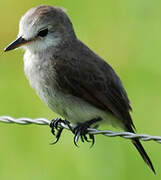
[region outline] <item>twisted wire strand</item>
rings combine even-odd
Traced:
[[[156,142],[161,143],[161,136],[153,136],[146,134],[136,134],[129,132],[116,132],[108,130],[99,130],[91,128],[88,128],[88,134],[92,134],[95,135],[101,134],[110,137],[119,137],[117,136],[127,139],[131,139],[138,138],[143,141],[150,141],[152,140]],[[33,119],[25,117],[19,118],[15,118],[8,116],[0,116],[0,122],[8,123],[12,123],[24,125],[32,124],[43,125],[50,125],[50,120],[49,120],[45,118],[37,118]],[[70,130],[68,126],[61,122],[61,123],[58,124],[58,126],[66,129]],[[76,127],[73,124],[72,128]]]

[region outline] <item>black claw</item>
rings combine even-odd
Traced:
[[[85,140],[83,135],[80,135],[81,141],[84,142],[85,142]]]
[[[59,119],[61,118],[57,118],[53,120],[52,120],[50,124],[51,131],[52,133],[56,138],[56,140],[52,143],[50,144],[56,144],[59,140],[61,136],[62,132],[64,128],[60,127],[59,126],[60,123],[63,123],[67,125],[69,129],[72,129],[72,127],[71,127],[69,122],[65,120]],[[55,135],[55,130],[57,130],[57,132]]]
[[[88,138],[86,133],[85,135],[84,133],[83,137],[86,142],[91,142]]]
[[[85,133],[84,135],[82,135],[84,141],[82,142],[87,141],[85,142],[90,142],[87,137]]]
[[[78,146],[78,141],[80,137],[82,142],[83,142],[87,141],[85,142],[92,142],[91,147],[94,145],[95,141],[94,135],[90,134],[89,135],[87,130],[91,125],[101,120],[101,118],[99,118],[93,119],[84,123],[81,123],[79,124],[73,129],[70,125],[69,121],[60,119],[61,118],[57,118],[57,119],[52,120],[50,124],[51,131],[52,133],[56,138],[56,140],[52,143],[50,144],[56,144],[59,140],[61,136],[62,132],[64,128],[60,127],[60,123],[63,123],[68,126],[68,127],[74,134],[74,142],[75,146],[79,147]],[[58,132],[56,133],[55,134],[55,129]],[[88,140],[87,133],[89,136],[89,138]]]
[[[53,145],[57,143],[59,139],[57,139],[52,143],[49,144],[52,145]]]
[[[88,140],[87,136],[88,132],[87,129],[90,128],[90,127],[92,124],[97,122],[101,120],[100,118],[96,118],[98,119],[93,119],[84,123],[80,123],[76,126],[72,132],[75,134],[74,139],[74,144],[78,147],[77,143],[79,139],[80,136],[82,142],[90,142],[92,141],[91,147],[94,145],[95,141],[94,135],[90,134],[89,133],[89,138],[91,141]]]
[[[92,148],[95,142],[95,138],[93,134],[89,134],[89,138],[92,140],[92,144],[91,144],[90,148]]]
[[[80,136],[79,131],[76,135],[75,133],[74,139],[74,143],[76,147],[79,147],[77,144],[78,141]]]
[[[55,136],[55,132],[54,128],[51,128],[51,131],[54,136]]]
[[[55,136],[56,136],[56,140],[52,143],[51,144],[51,145],[55,144],[59,141],[61,134],[63,130],[63,128],[60,128]]]

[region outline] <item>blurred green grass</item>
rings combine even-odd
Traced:
[[[161,135],[161,52],[161,13],[160,9],[161,5],[161,1],[157,0],[140,0],[130,1],[126,0],[110,1],[104,0],[100,1],[84,0],[80,1],[68,0],[69,1],[62,0],[34,1],[30,0],[26,1],[7,1],[0,1],[0,10],[1,24],[0,33],[1,37],[0,44],[1,52],[8,43],[15,39],[18,31],[18,25],[20,17],[31,7],[42,4],[47,4],[61,6],[67,9],[67,12],[73,23],[78,37],[92,49],[109,62],[114,68],[121,78],[128,93],[132,104],[133,110],[132,116],[138,132],[156,135]],[[37,179],[41,180],[60,179],[74,180],[85,179],[124,179],[161,179],[161,167],[160,145],[152,142],[144,143],[145,148],[152,159],[157,171],[157,176],[154,176],[146,166],[130,142],[119,138],[109,138],[101,136],[96,136],[96,145],[90,150],[88,144],[81,144],[81,148],[75,148],[72,141],[72,136],[70,132],[65,132],[60,143],[54,146],[49,145],[53,138],[48,127],[31,125],[27,126],[11,125],[0,123],[0,179],[7,180],[12,178],[14,179],[33,180]],[[43,104],[30,87],[24,75],[23,68],[23,52],[20,50],[0,54],[0,115],[8,115],[16,117],[20,117],[24,116],[33,118],[40,117],[45,117],[51,119],[57,116]]]

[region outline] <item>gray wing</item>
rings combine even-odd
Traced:
[[[126,93],[119,78],[111,67],[103,60],[98,56],[92,52],[88,53],[81,51],[81,54],[77,53],[77,55],[72,56],[68,56],[68,55],[64,58],[59,56],[59,59],[55,58],[54,63],[54,68],[56,72],[56,76],[59,87],[65,93],[71,94],[74,96],[81,98],[97,107],[103,110],[111,113],[123,122],[124,126],[128,129],[134,127],[129,112],[131,109],[129,101]]]
[[[81,45],[80,49],[75,49],[72,54],[68,49],[65,55],[60,56],[56,56],[59,58],[54,58],[54,69],[56,73],[56,76],[59,88],[65,93],[71,94],[82,99],[87,102],[107,112],[112,114],[122,121],[122,123],[127,131],[134,132],[134,126],[129,112],[131,109],[129,101],[126,93],[119,78],[111,67],[105,61],[95,54],[89,49],[85,45]],[[139,152],[144,160],[152,170],[155,174],[155,171],[151,161],[143,147],[138,139],[133,139],[132,142]],[[70,55],[67,54],[70,52]]]

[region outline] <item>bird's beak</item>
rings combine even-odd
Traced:
[[[15,49],[23,45],[28,43],[30,41],[28,40],[23,39],[25,38],[20,37],[18,38],[7,46],[4,50],[4,52]]]

